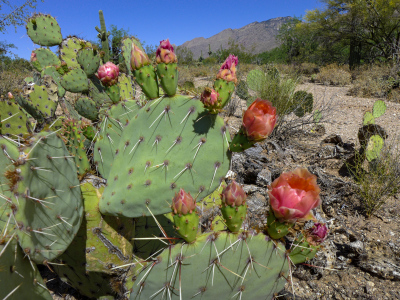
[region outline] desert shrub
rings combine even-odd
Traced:
[[[311,75],[319,72],[319,67],[314,63],[304,62],[299,65],[298,69],[301,74],[307,75]]]
[[[356,154],[355,161],[355,167],[352,172],[356,183],[358,186],[358,193],[360,197],[363,208],[367,216],[370,216],[377,212],[386,201],[400,191],[400,154],[399,149],[396,149],[398,142],[397,140],[396,143],[392,142],[382,150],[379,157],[370,162],[365,161],[365,159],[361,154]]]
[[[324,84],[325,85],[329,85],[342,86],[347,85],[351,83],[351,74],[346,67],[338,66],[338,65],[334,63],[321,68],[319,73],[317,74],[315,79],[319,82]]]
[[[32,68],[28,60],[22,59],[12,59],[8,57],[0,57],[0,95],[5,97],[9,91],[10,92],[14,93],[19,90],[22,85],[23,80],[27,77],[32,75]]]
[[[397,68],[387,65],[370,65],[368,66],[364,66],[359,68],[352,73],[355,78],[353,85],[350,89],[348,94],[361,97],[376,97],[381,98],[389,96],[392,90],[398,87],[400,79],[399,75],[397,73]],[[397,99],[398,97],[394,94],[391,98]]]

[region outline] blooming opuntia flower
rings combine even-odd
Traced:
[[[271,207],[275,216],[279,221],[293,223],[297,220],[308,220],[314,218],[311,210],[319,205],[321,201],[319,196],[320,190],[317,184],[317,177],[309,172],[307,169],[298,168],[291,172],[282,173],[279,178],[273,181],[268,191]]]
[[[326,225],[324,224],[319,223],[315,223],[313,227],[308,230],[308,234],[309,232],[307,239],[308,241],[315,244],[319,244],[323,242],[326,238],[328,233],[328,229]]]
[[[7,92],[9,93],[7,95],[10,100],[13,99],[14,99],[14,97],[11,92]]]
[[[218,108],[218,102],[219,94],[215,90],[208,87],[206,87],[201,95],[201,97],[200,99],[206,108],[213,109]]]
[[[156,51],[156,62],[159,63],[167,63],[165,64],[171,63],[175,63],[177,62],[177,58],[174,52],[174,47],[170,44],[169,39],[165,39],[167,40],[160,41],[160,44]]]
[[[136,45],[133,43],[132,42],[131,59],[131,67],[133,70],[141,68],[143,66],[149,65],[150,63],[150,61],[146,53]]]
[[[96,76],[97,76],[104,86],[111,86],[117,83],[118,81],[119,71],[119,67],[114,64],[111,62],[106,62],[108,63],[102,65],[98,68]]]
[[[247,196],[240,184],[234,181],[232,181],[223,191],[221,195],[222,204],[232,206],[240,206],[244,204],[247,197]]]
[[[236,66],[238,63],[238,57],[237,57],[233,55],[231,53],[222,65],[216,77],[218,79],[223,79],[229,82],[231,81],[235,83],[236,86],[237,82],[236,71]]]
[[[196,208],[195,200],[194,200],[190,194],[191,193],[187,193],[181,188],[179,192],[180,193],[175,193],[175,196],[172,202],[172,208],[174,213],[177,214],[181,214],[185,215],[189,213],[192,213]]]
[[[254,141],[259,141],[264,139],[268,137],[272,132],[276,122],[276,108],[272,106],[272,103],[266,100],[263,100],[258,98],[252,103],[244,114],[243,119],[243,126],[246,134],[248,138]]]
[[[31,62],[35,62],[37,59],[36,54],[37,53],[33,52],[31,54],[30,60]]]

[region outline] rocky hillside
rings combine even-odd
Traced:
[[[228,41],[232,39],[235,43],[242,44],[249,50],[254,46],[254,53],[258,53],[270,50],[279,45],[275,38],[281,26],[286,22],[292,18],[290,17],[278,17],[270,20],[259,22],[254,22],[238,29],[226,29],[208,38],[200,37],[188,41],[181,45],[191,50],[195,59],[199,58],[202,50],[204,58],[208,57],[209,43],[211,47],[211,51],[216,51],[222,46],[223,48],[228,45]]]

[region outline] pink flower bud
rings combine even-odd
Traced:
[[[131,66],[132,70],[136,70],[142,67],[150,64],[150,60],[145,52],[136,45],[133,43],[132,42],[131,59]]]
[[[319,244],[323,242],[326,238],[328,233],[328,229],[326,225],[324,224],[319,223],[315,223],[313,227],[308,230],[308,235],[307,240],[312,243],[315,244]]]
[[[177,62],[177,58],[174,52],[174,47],[170,44],[169,39],[165,39],[167,40],[160,41],[160,46],[157,48],[156,53],[156,62],[159,63],[167,63],[165,64],[171,63],[175,63]]]
[[[11,92],[10,93],[9,91],[7,95],[10,100],[14,99],[14,97]]]
[[[236,71],[236,66],[238,63],[238,57],[237,57],[233,55],[231,53],[222,65],[216,77],[218,79],[224,79],[224,80],[229,82],[231,81],[235,83],[236,86],[237,82]]]
[[[114,64],[111,62],[106,62],[108,63],[102,65],[98,68],[97,75],[96,75],[100,81],[101,81],[104,86],[111,86],[117,83],[118,81],[119,71],[119,67]]]
[[[272,103],[266,100],[263,100],[258,98],[252,103],[244,114],[243,119],[243,126],[246,134],[248,138],[254,141],[260,141],[268,137],[272,132],[276,122],[276,108],[272,106]]]
[[[31,53],[30,62],[35,62],[37,60],[36,53],[34,52]]]
[[[293,223],[299,220],[305,220],[314,219],[311,210],[320,205],[321,201],[319,196],[320,190],[317,184],[317,180],[316,176],[309,173],[307,169],[299,168],[291,172],[282,173],[279,178],[273,181],[268,191],[271,207],[275,216],[282,222],[288,222]]]
[[[181,188],[179,192],[180,193],[175,193],[175,196],[172,202],[172,208],[174,213],[177,214],[181,214],[185,215],[189,213],[192,213],[196,208],[195,200],[194,200],[190,194],[191,193],[187,193]]]
[[[206,87],[201,95],[201,97],[200,99],[206,108],[211,109],[216,109],[218,108],[220,103],[219,102],[218,100],[219,96],[218,92],[217,92],[213,89]]]
[[[232,206],[240,206],[244,204],[247,197],[247,196],[240,184],[234,181],[232,181],[223,191],[221,195],[221,199],[223,204],[225,205]]]

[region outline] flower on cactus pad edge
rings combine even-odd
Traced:
[[[14,97],[12,93],[10,92],[9,91],[7,95],[10,100],[13,99],[14,99]]]
[[[244,114],[243,119],[243,126],[246,134],[249,139],[255,141],[260,141],[268,137],[272,132],[276,122],[277,117],[276,114],[276,108],[272,106],[272,103],[266,100],[263,100],[258,98],[251,104]]]
[[[108,63],[102,65],[98,68],[96,76],[101,81],[104,86],[111,86],[117,83],[118,81],[119,71],[119,67],[114,64],[111,62],[106,62]]]
[[[167,40],[160,41],[160,44],[156,51],[156,62],[159,63],[167,63],[165,64],[171,63],[175,63],[177,62],[177,58],[175,52],[174,54],[174,49],[172,45],[170,44],[169,39],[165,39]]]
[[[185,215],[189,213],[192,213],[196,208],[195,200],[194,200],[190,194],[191,193],[187,193],[181,188],[179,192],[175,193],[175,197],[173,198],[172,205],[173,212],[176,214],[181,214]]]
[[[141,49],[134,43],[132,43],[131,58],[131,68],[134,70],[136,70],[142,67],[150,64],[150,60],[145,52]]]
[[[320,189],[317,184],[317,177],[304,168],[298,168],[291,172],[282,173],[279,178],[273,181],[268,191],[271,208],[276,218],[278,218],[280,222],[286,222],[293,223],[299,220],[308,220],[314,218],[311,210],[317,207],[321,202],[319,195]]]
[[[235,181],[233,181],[222,191],[221,196],[222,204],[234,207],[235,206],[240,206],[244,204],[247,197],[247,196],[242,187],[242,186]]]
[[[327,224],[315,223],[313,227],[308,230],[307,241],[313,244],[319,244],[323,242],[326,238],[328,233],[328,229],[326,225]]]
[[[33,52],[31,53],[30,62],[34,62],[37,61],[37,56],[35,52]]]
[[[236,66],[238,63],[238,57],[237,57],[233,55],[231,53],[222,65],[216,77],[218,79],[222,79],[229,82],[231,81],[235,83],[236,86],[237,82],[236,71]]]
[[[218,101],[219,95],[215,90],[208,87],[206,87],[201,95],[201,97],[200,99],[206,108],[211,109],[215,109],[219,108],[220,101]]]

